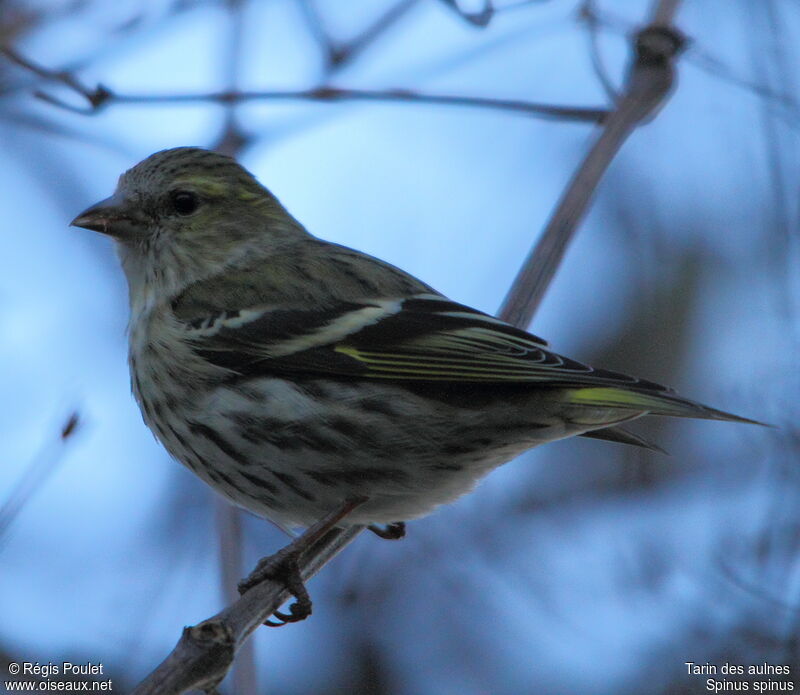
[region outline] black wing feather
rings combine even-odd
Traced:
[[[188,323],[195,351],[207,361],[245,376],[287,373],[422,382],[521,384],[534,383],[544,386],[573,386],[604,385],[668,394],[669,388],[612,371],[598,370],[548,350],[543,340],[486,314],[435,295],[425,295],[404,299],[340,303],[330,308],[305,310],[260,308],[239,312],[227,312]]]

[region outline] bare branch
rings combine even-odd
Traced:
[[[629,72],[625,90],[615,109],[603,122],[603,129],[565,191],[544,232],[524,263],[503,303],[499,316],[516,325],[527,326],[543,297],[590,202],[597,185],[608,166],[624,142],[637,126],[651,118],[663,105],[671,90],[674,82],[673,62],[685,44],[684,36],[674,28],[652,23],[639,30],[635,37],[635,54]],[[654,20],[667,15],[664,6],[674,13],[678,5],[674,0],[661,0],[653,14]]]
[[[518,112],[540,117],[587,122],[600,122],[608,112],[602,109],[553,106],[518,100],[429,94],[403,89],[375,90],[359,90],[324,86],[308,90],[264,92],[224,92],[176,95],[129,95],[117,94],[113,96],[114,101],[120,103],[172,103],[215,102],[224,103],[269,100],[301,100],[331,102],[340,101],[378,101],[418,103],[475,107]]]
[[[351,62],[392,27],[416,4],[419,0],[399,0],[354,38],[344,43],[337,43],[327,32],[314,0],[300,0],[299,5],[309,28],[316,39],[325,58],[327,71],[331,73]]]
[[[419,0],[400,0],[358,35],[339,50],[338,60],[332,61],[333,66],[338,66],[352,61],[402,18]]]
[[[177,695],[191,689],[204,689],[211,693],[228,671],[238,650],[250,634],[261,625],[291,596],[281,582],[267,580],[256,585],[223,611],[195,626],[186,628],[172,652],[135,690],[132,695]],[[312,577],[363,530],[364,526],[352,526],[345,529],[335,527],[301,556],[301,575],[304,581]]]
[[[49,70],[25,58],[14,49],[8,46],[1,46],[0,52],[13,63],[43,78],[61,83],[87,100],[91,107],[90,111],[99,109],[111,97],[111,93],[104,87],[98,84],[94,89],[89,89],[79,82],[70,71],[55,71]],[[37,96],[65,108],[74,108],[36,91]]]
[[[111,103],[126,104],[173,104],[210,102],[224,104],[252,101],[271,101],[294,100],[327,102],[354,101],[404,102],[472,107],[522,113],[536,117],[583,122],[601,122],[609,112],[603,109],[576,107],[563,107],[538,104],[521,100],[428,94],[405,89],[371,90],[349,89],[325,86],[307,90],[276,91],[272,92],[228,91],[190,94],[116,94],[102,88],[107,93],[100,106],[105,106]],[[81,113],[91,113],[95,108],[79,109],[37,92],[37,96],[57,106]]]
[[[243,39],[244,27],[243,4],[242,0],[226,0],[228,9],[228,31],[225,54],[223,61],[227,91],[237,91],[239,83],[239,78],[243,61]],[[251,140],[244,131],[240,123],[237,112],[237,102],[229,102],[226,106],[225,118],[222,129],[213,147],[217,151],[232,157],[236,157]]]
[[[219,540],[219,554],[220,582],[223,602],[229,605],[235,603],[239,597],[236,587],[243,570],[241,511],[219,496],[214,496],[215,523]],[[255,650],[252,642],[248,641],[239,646],[233,672],[234,691],[238,693],[257,693],[257,674],[255,662]]]
[[[494,14],[494,9],[491,0],[484,0],[484,4],[483,9],[477,12],[466,12],[459,7],[457,0],[439,0],[444,4],[454,11],[457,15],[464,19],[471,24],[478,27],[487,27]]]
[[[290,100],[327,102],[346,101],[370,101],[433,104],[481,108],[522,113],[541,118],[585,122],[601,122],[609,112],[596,108],[555,106],[520,100],[432,94],[397,88],[384,90],[365,90],[323,86],[307,90],[261,91],[243,91],[231,89],[221,91],[181,94],[125,94],[117,93],[102,85],[98,85],[93,89],[86,87],[70,72],[49,70],[30,61],[11,48],[4,47],[0,51],[15,63],[41,77],[60,83],[87,100],[88,105],[83,107],[73,105],[42,91],[35,91],[35,96],[53,105],[73,112],[88,115],[114,104],[150,104],[217,103],[229,106],[251,101],[281,101]]]

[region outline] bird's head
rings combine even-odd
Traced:
[[[200,148],[180,147],[155,153],[123,174],[113,195],[89,208],[76,217],[70,224],[106,234],[118,242],[121,258],[132,289],[145,283],[162,284],[160,291],[175,292],[194,281],[214,275],[250,257],[264,257],[306,233],[270,192],[232,158]],[[158,286],[147,289],[159,291]]]

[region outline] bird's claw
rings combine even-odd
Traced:
[[[381,538],[388,540],[397,540],[403,538],[406,534],[404,522],[394,522],[382,526],[375,524],[368,525],[369,530]]]
[[[282,582],[286,588],[296,600],[289,608],[289,613],[284,613],[276,610],[273,615],[282,622],[267,620],[264,624],[273,627],[278,627],[289,623],[302,621],[312,614],[312,602],[302,579],[299,566],[299,552],[293,550],[287,552],[281,551],[269,557],[262,559],[251,574],[239,583],[238,588],[241,595],[264,580],[272,580]]]
[[[296,602],[290,605],[288,613],[276,610],[272,615],[281,622],[269,620],[264,621],[264,625],[272,627],[279,627],[287,624],[301,621],[307,618],[312,612],[310,599],[307,604],[299,599]]]

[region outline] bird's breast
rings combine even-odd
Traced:
[[[132,390],[147,424],[157,432],[161,413],[166,412],[176,415],[186,408],[194,405],[217,379],[219,370],[195,354],[190,343],[180,325],[168,311],[159,309],[133,317],[129,329],[129,361]]]

